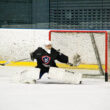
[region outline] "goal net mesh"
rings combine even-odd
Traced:
[[[76,54],[80,55],[81,60],[81,64],[78,66],[74,68],[77,69],[82,69],[83,71],[87,70],[89,70],[84,73],[92,73],[93,70],[93,74],[101,74],[99,70],[100,68],[98,63],[100,63],[103,69],[103,72],[105,72],[107,67],[107,54],[107,37],[106,32],[102,31],[69,31],[63,30],[65,31],[55,30],[49,32],[49,38],[52,42],[53,47],[57,49],[60,49],[61,53],[63,53],[68,56],[69,56],[69,61],[72,62],[73,62],[73,58]],[[93,39],[90,38],[93,37],[94,37],[94,41],[93,43]],[[99,59],[100,61],[100,62],[98,61]],[[89,71],[91,72],[88,72]]]

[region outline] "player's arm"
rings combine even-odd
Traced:
[[[41,54],[42,48],[39,47],[39,48],[35,50],[35,51],[30,53],[31,60],[37,59]]]
[[[69,61],[69,57],[65,55],[62,53],[61,53],[58,51],[54,49],[56,52],[56,56],[57,56],[56,60],[61,61],[59,62],[65,63],[71,66],[77,66],[81,63],[81,59],[79,54],[74,55],[73,60],[71,61]],[[71,62],[72,62],[72,63],[71,64]]]
[[[62,53],[58,51],[60,50],[56,50],[53,48],[54,51],[56,56],[56,60],[57,60],[63,63],[69,64],[71,67],[72,65],[73,64],[69,63],[69,59],[68,56],[67,56]]]

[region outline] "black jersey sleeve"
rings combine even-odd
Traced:
[[[53,55],[56,55],[56,60],[57,60],[63,63],[68,63],[68,56],[67,56],[62,53],[61,53],[58,51],[54,49],[55,54]]]
[[[30,53],[31,60],[33,60],[39,58],[39,57],[42,53],[42,48],[39,47],[39,48],[34,51],[35,52]]]
[[[59,52],[58,57],[57,55],[57,60],[63,63],[68,63],[68,56],[65,55]]]

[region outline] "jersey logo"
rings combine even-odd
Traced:
[[[51,57],[47,56],[42,56],[42,60],[45,64],[49,64],[51,59]]]

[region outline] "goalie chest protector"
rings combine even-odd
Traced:
[[[65,55],[59,52],[53,48],[51,49],[51,53],[50,54],[45,51],[44,49],[39,47],[35,52],[33,52],[31,57],[33,57],[33,59],[37,59],[38,65],[38,67],[42,65],[44,62],[47,66],[48,65],[56,67],[55,60],[57,60],[63,63],[67,63],[68,61],[68,57]]]

